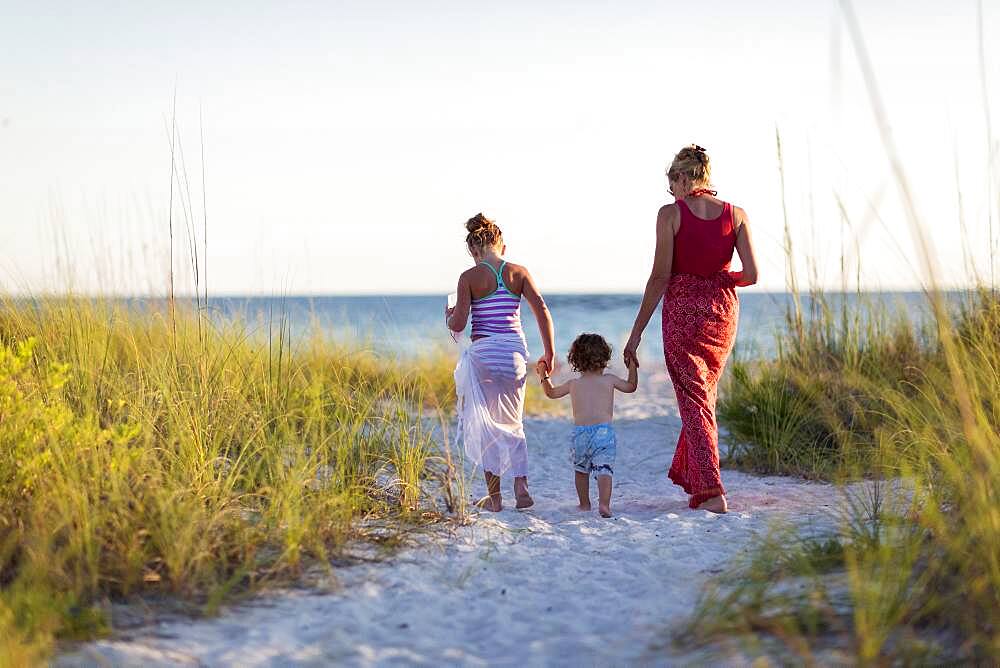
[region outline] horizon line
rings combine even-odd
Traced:
[[[266,292],[219,292],[209,294],[207,299],[255,299],[268,298],[277,299],[344,298],[411,297],[415,298],[446,297],[447,292],[290,292],[286,293]],[[169,300],[169,294],[137,293],[113,293],[64,291],[60,292],[17,293],[0,291],[0,299],[33,299],[56,298],[115,299],[128,300],[132,299]],[[798,294],[806,296],[814,292],[825,294],[875,294],[898,293],[926,293],[926,289],[919,287],[895,288],[865,288],[850,290],[824,288],[799,290]],[[643,291],[608,291],[552,290],[545,294],[555,296],[641,296]],[[946,292],[975,292],[980,285],[942,287],[935,291]],[[205,294],[186,293],[173,295],[174,300],[194,301],[204,299]],[[790,289],[754,289],[749,294],[793,294]]]

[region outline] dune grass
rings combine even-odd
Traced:
[[[434,430],[453,401],[452,361],[444,354],[403,362],[313,337],[293,342],[280,322],[265,336],[250,336],[240,323],[214,323],[190,308],[136,311],[119,302],[50,297],[33,301],[5,301],[0,307],[0,665],[31,664],[43,659],[59,638],[89,637],[108,629],[108,602],[146,595],[169,595],[210,611],[227,595],[299,576],[307,567],[326,567],[351,538],[386,539],[440,516],[439,511],[462,511],[461,480]],[[426,497],[431,484],[445,501],[440,509]],[[380,531],[366,531],[376,521]]]
[[[690,625],[676,637],[685,644],[739,638],[749,647],[766,654],[766,640],[776,641],[797,660],[817,660],[817,652],[836,651],[839,659],[864,664],[956,661],[997,662],[1000,656],[1000,440],[1000,293],[985,288],[969,293],[959,310],[933,304],[933,330],[917,333],[902,318],[867,326],[863,333],[847,322],[879,322],[879,312],[852,320],[804,319],[801,337],[790,328],[777,359],[738,366],[719,416],[740,444],[734,448],[734,461],[755,470],[812,475],[841,481],[845,515],[839,534],[808,540],[780,533],[761,541],[747,562],[738,564],[707,590]]]
[[[829,295],[815,289],[810,295],[811,315],[789,313],[786,333],[779,337],[775,360],[733,360],[718,403],[718,418],[731,435],[725,456],[727,464],[764,474],[788,474],[827,479],[842,475],[847,468],[864,472],[873,469],[878,433],[892,408],[883,389],[890,387],[902,395],[895,398],[902,401],[918,394],[923,373],[943,367],[939,344],[929,322],[914,321],[903,306],[895,307],[864,293]]]

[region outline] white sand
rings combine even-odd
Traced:
[[[528,420],[530,484],[537,505],[528,512],[514,511],[510,482],[504,480],[505,510],[499,514],[483,513],[448,539],[404,551],[388,561],[340,569],[336,574],[345,587],[337,593],[278,592],[226,610],[218,618],[198,621],[169,621],[131,632],[130,636],[92,643],[56,661],[61,665],[154,665],[273,666],[294,664],[399,665],[516,665],[677,664],[693,658],[677,656],[669,646],[670,633],[692,609],[702,584],[775,520],[789,521],[808,531],[832,531],[838,495],[833,487],[790,478],[762,477],[723,471],[732,511],[724,516],[687,509],[686,496],[665,477],[680,424],[663,376],[645,380],[646,392],[620,401],[619,442],[611,520],[596,514],[596,486],[592,484],[593,512],[577,512],[567,443],[571,425],[568,420]]]

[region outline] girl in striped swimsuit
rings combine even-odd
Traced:
[[[454,332],[464,332],[470,313],[472,318],[472,343],[463,353],[455,372],[460,438],[469,457],[483,467],[488,493],[477,505],[495,512],[503,509],[499,478],[508,471],[513,476],[516,507],[522,509],[534,505],[527,486],[527,452],[523,426],[523,412],[528,353],[520,321],[520,303],[523,296],[535,315],[545,352],[539,362],[551,371],[553,367],[553,326],[549,312],[527,269],[502,260],[506,249],[499,227],[481,213],[467,221],[466,247],[477,264],[459,276],[456,305],[446,311],[447,325]]]

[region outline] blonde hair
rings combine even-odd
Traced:
[[[711,167],[709,158],[705,149],[695,144],[691,144],[681,149],[675,156],[669,168],[666,173],[669,180],[674,181],[680,176],[685,175],[689,177],[693,186],[709,186],[711,176]]]
[[[466,242],[469,248],[490,248],[502,243],[502,232],[495,222],[487,218],[480,212],[468,220],[465,225],[467,230]]]

